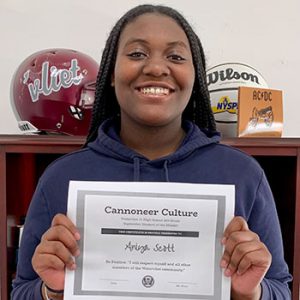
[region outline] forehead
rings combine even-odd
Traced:
[[[157,40],[160,39],[165,40],[166,44],[167,43],[178,41],[184,42],[189,49],[189,42],[187,37],[185,33],[179,24],[175,20],[168,16],[162,14],[156,13],[146,13],[139,16],[132,21],[126,25],[121,34],[119,44],[125,43],[131,39],[143,39],[147,40],[152,38]]]

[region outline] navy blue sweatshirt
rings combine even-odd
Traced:
[[[274,200],[263,170],[253,158],[236,149],[219,143],[220,138],[218,134],[211,135],[201,130],[191,122],[184,122],[186,137],[176,152],[165,157],[153,160],[148,159],[125,146],[120,140],[116,123],[108,119],[99,129],[98,138],[83,149],[66,155],[53,162],[46,170],[40,179],[29,208],[25,223],[19,254],[17,276],[13,283],[12,300],[41,300],[41,280],[32,268],[31,260],[36,247],[40,242],[41,236],[50,227],[52,218],[58,213],[66,214],[67,208],[68,185],[70,180],[101,181],[125,181],[174,182],[224,184],[234,184],[236,191],[235,215],[244,217],[248,224],[250,229],[258,234],[262,242],[265,243],[272,255],[272,263],[262,283],[262,299],[290,300],[290,292],[288,288],[288,282],[292,279],[283,257],[283,248],[280,228]]]

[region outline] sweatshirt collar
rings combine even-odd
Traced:
[[[145,162],[153,164],[163,164],[166,160],[170,164],[181,160],[191,153],[194,150],[220,141],[220,134],[216,132],[212,132],[205,130],[201,130],[193,123],[189,121],[183,121],[183,128],[186,132],[186,135],[178,149],[173,153],[165,157],[150,161],[147,158],[124,145],[121,140],[119,134],[119,122],[114,119],[108,119],[99,127],[98,136],[96,140],[88,144],[88,147],[99,153],[119,159],[123,161],[130,161],[133,163],[135,158],[139,158],[140,162]]]

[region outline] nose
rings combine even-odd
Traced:
[[[159,77],[163,76],[167,76],[170,74],[170,70],[168,64],[169,63],[162,58],[156,58],[152,57],[154,58],[149,58],[147,59],[143,68],[143,74],[150,76]]]

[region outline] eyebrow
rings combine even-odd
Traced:
[[[149,42],[148,41],[141,38],[131,38],[133,39],[129,39],[125,44],[125,47],[131,44],[136,43],[147,44],[148,46]],[[167,43],[168,48],[169,47],[180,46],[187,49],[189,48],[186,43],[185,43],[182,41],[175,41]]]

